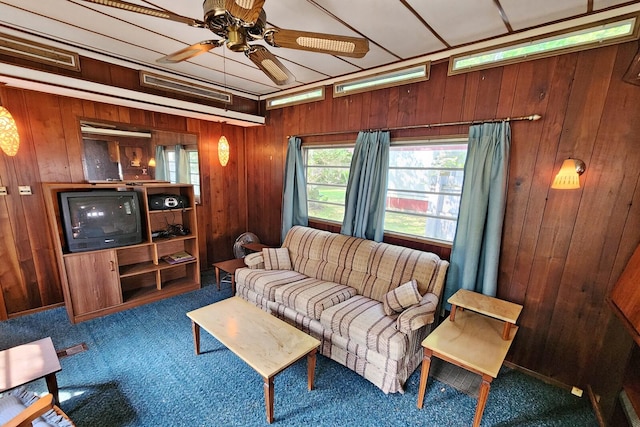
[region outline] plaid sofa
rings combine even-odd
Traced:
[[[295,225],[288,233],[281,248],[264,250],[260,253],[248,255],[245,260],[249,268],[236,270],[236,294],[293,325],[321,341],[320,352],[363,376],[386,393],[403,392],[404,383],[422,361],[421,342],[431,330],[436,312],[439,308],[448,262],[431,253]]]

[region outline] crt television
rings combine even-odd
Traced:
[[[105,190],[97,191],[67,192],[59,193],[60,210],[67,250],[71,252],[78,252],[110,248],[135,244],[142,242],[142,232],[141,207],[137,192],[129,191]]]

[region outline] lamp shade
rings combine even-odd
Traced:
[[[581,170],[584,171],[584,164],[582,161],[575,159],[566,159],[563,163],[561,168],[554,180],[551,188],[556,189],[580,189],[579,174],[578,170],[579,166],[578,161],[582,166]]]
[[[155,167],[156,165],[155,157],[154,159],[153,157],[149,159],[148,164],[149,167]]]
[[[9,156],[16,156],[19,146],[19,135],[15,120],[10,113],[4,106],[0,106],[0,147],[5,154]]]
[[[222,166],[226,166],[229,160],[229,144],[225,136],[221,136],[219,139],[218,144],[218,155],[220,163]]]

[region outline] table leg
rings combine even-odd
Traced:
[[[265,403],[266,409],[266,417],[269,424],[273,422],[274,418],[274,378],[272,377],[267,378],[263,376],[264,384]]]
[[[479,427],[483,414],[487,400],[490,388],[490,384],[493,378],[485,374],[482,377],[482,383],[480,387],[478,401],[476,410],[474,418],[473,427]]]
[[[314,380],[316,360],[316,355],[317,349],[313,349],[308,355],[307,357],[308,379],[308,389],[309,391],[313,390],[314,386]]]
[[[47,375],[46,374],[45,378],[48,390],[52,395],[53,397],[54,404],[59,405],[60,403],[59,396],[59,392],[56,375],[55,373],[52,373]]]
[[[504,323],[502,338],[505,340],[509,340],[511,327],[512,324],[510,322],[506,322],[505,320],[505,325]]]
[[[220,270],[218,267],[214,267],[215,271],[216,282],[218,290],[220,290]]]
[[[457,308],[458,307],[454,304],[451,305],[450,317],[450,321],[455,321],[455,316]]]
[[[417,404],[418,409],[422,409],[428,377],[428,374],[430,369],[431,359],[433,351],[424,347],[424,354],[422,364],[420,381],[419,388],[419,393],[418,397]]]
[[[192,321],[192,325],[194,340],[195,352],[196,356],[200,354],[200,327],[196,322]]]
[[[233,271],[231,274],[230,272],[231,283],[232,295],[235,295],[235,274]]]

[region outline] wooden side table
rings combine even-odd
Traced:
[[[490,388],[491,381],[496,378],[512,343],[518,328],[514,325],[521,310],[522,306],[461,289],[447,301],[452,304],[452,316],[437,327],[422,343],[424,354],[418,396],[417,407],[422,410],[432,355],[481,376],[482,380],[473,425],[475,427],[480,425]],[[455,314],[456,306],[467,308]],[[509,333],[505,339],[504,333]]]
[[[220,270],[224,271],[230,274],[231,278],[232,293],[235,294],[235,273],[236,269],[245,267],[246,265],[243,258],[238,258],[214,263],[213,266],[215,269],[216,283],[219,291],[220,289]]]
[[[0,393],[41,378],[45,378],[48,390],[53,396],[54,402],[59,405],[58,384],[57,385],[56,373],[61,370],[61,366],[51,339],[52,338],[48,337],[43,339],[10,348],[0,352]]]

